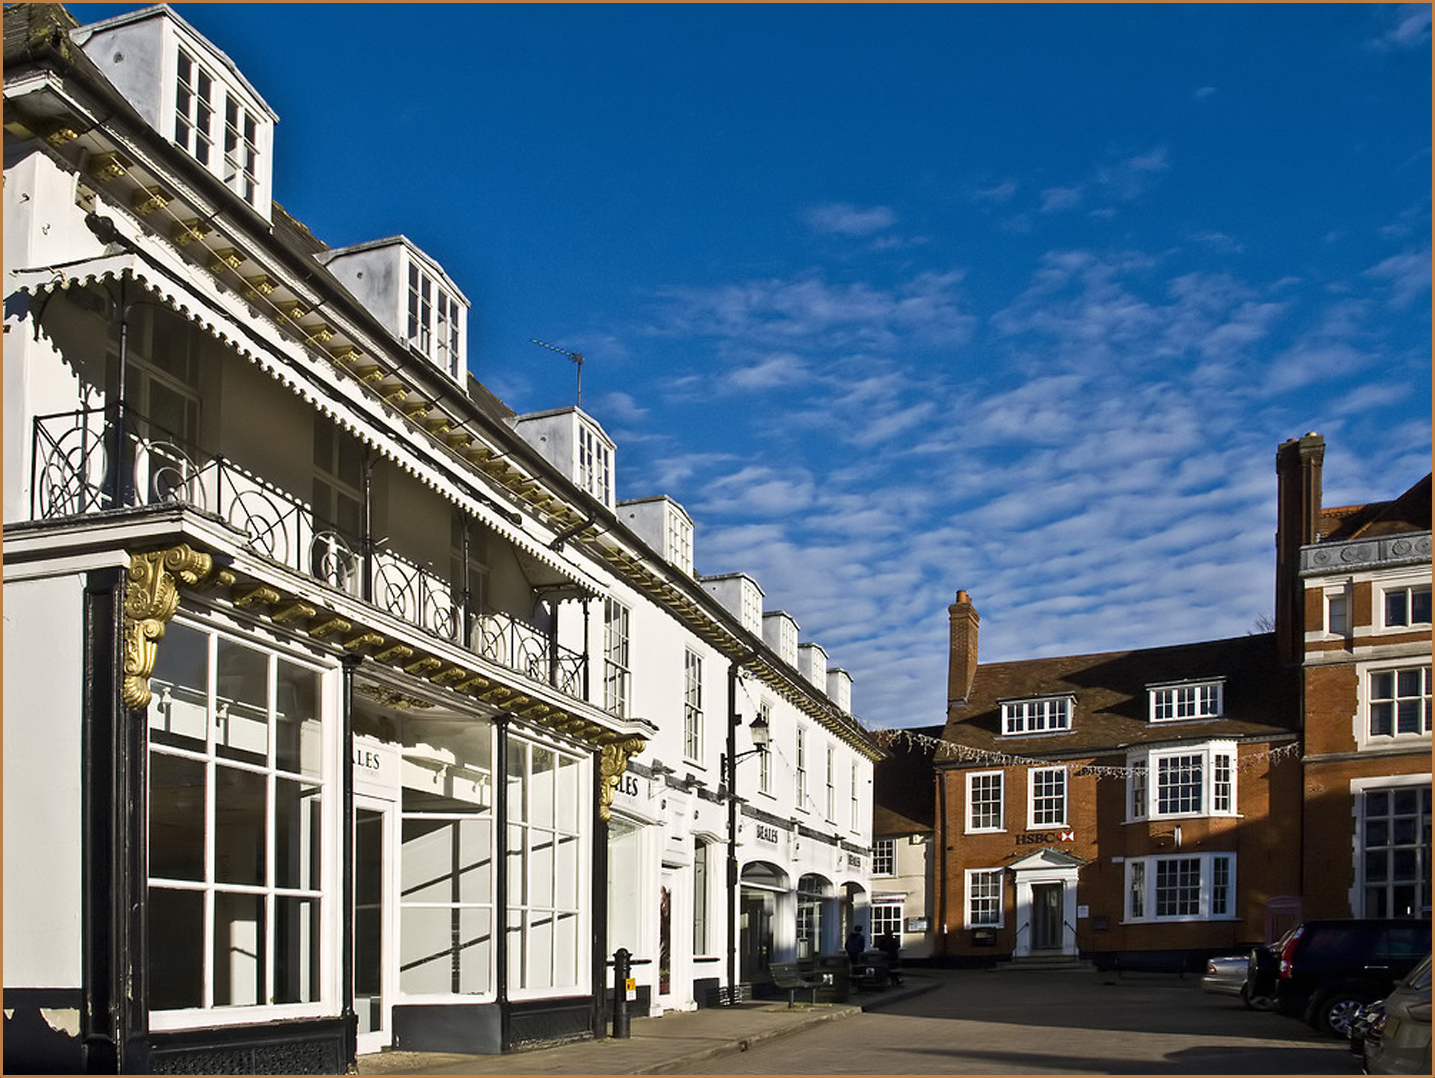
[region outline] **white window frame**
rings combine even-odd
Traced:
[[[454,293],[411,252],[406,252],[407,272],[404,289],[405,341],[453,379],[461,382],[464,372],[464,308]]]
[[[1130,820],[1231,817],[1239,815],[1238,786],[1239,757],[1237,742],[1228,740],[1213,740],[1199,743],[1140,748],[1127,753],[1127,808]],[[1200,803],[1197,808],[1160,811],[1164,779],[1183,760],[1194,760],[1200,771]],[[1165,785],[1168,790],[1179,779],[1178,775]]]
[[[1072,694],[1061,694],[1001,702],[1002,736],[1032,736],[1065,733],[1072,730],[1075,698]]]
[[[1430,619],[1417,620],[1415,608],[1417,596],[1424,595],[1424,605],[1428,611],[1431,600],[1431,584],[1428,579],[1421,582],[1404,582],[1378,586],[1377,609],[1378,622],[1380,629],[1394,632],[1411,630],[1431,625]],[[1389,608],[1391,596],[1402,596],[1405,609],[1404,620],[1391,621]]]
[[[896,874],[896,840],[891,838],[883,838],[873,840],[872,848],[871,875],[876,876],[892,876]]]
[[[244,91],[227,81],[190,40],[180,39],[174,50],[170,82],[165,97],[170,117],[169,129],[170,139],[243,201],[268,217],[268,169],[263,163],[271,148],[272,117],[264,114],[262,104],[247,97]]]
[[[1000,770],[968,772],[966,778],[966,797],[965,830],[967,834],[1001,832],[1005,830],[1005,773]],[[995,780],[996,797],[995,798],[997,821],[995,825],[985,824],[978,825],[977,820],[974,788],[978,785],[991,785],[978,780]],[[983,800],[984,805],[991,802]]]
[[[604,597],[604,707],[609,713],[624,719],[629,714],[631,680],[631,661],[630,612],[627,606],[612,597]]]
[[[590,425],[579,422],[577,434],[577,481],[581,487],[610,509],[614,505],[613,458],[611,447],[604,437]]]
[[[203,879],[158,877],[147,871],[147,888],[203,895],[205,928],[201,948],[202,1006],[149,1011],[151,1029],[178,1030],[203,1025],[230,1025],[337,1014],[339,999],[337,979],[339,964],[334,927],[342,913],[337,907],[339,859],[339,672],[274,640],[227,625],[219,625],[180,615],[170,623],[171,647],[180,627],[205,637],[206,685],[169,688],[157,677],[164,667],[158,664],[150,685],[153,694],[147,720],[147,734],[168,724],[174,702],[185,698],[190,709],[201,711],[206,730],[203,747],[169,744],[148,735],[147,755],[151,776],[156,755],[197,764],[205,768]],[[216,906],[221,895],[251,896],[264,902],[264,997],[272,998],[277,964],[274,959],[277,902],[285,898],[312,901],[318,906],[313,930],[319,934],[316,975],[318,998],[307,1002],[219,1004],[214,1001]],[[219,769],[262,777],[266,786],[266,879],[258,885],[220,880],[215,819],[217,808],[216,783]],[[222,753],[218,733],[231,709],[242,707],[220,695],[218,650],[221,640],[266,656],[266,761],[260,764]],[[284,886],[276,881],[276,784],[280,781],[298,782],[318,788],[320,798],[318,867],[311,887]],[[280,701],[275,682],[279,661],[318,675],[316,704],[320,719],[317,774],[280,766],[275,729]],[[146,789],[147,825],[152,789]]]
[[[713,853],[714,844],[701,838],[694,838],[693,882],[693,952],[695,956],[706,956],[712,952],[712,914],[716,907],[713,902],[712,890],[713,878]]]
[[[1352,606],[1349,584],[1343,584],[1338,586],[1326,587],[1322,594],[1322,628],[1324,635],[1344,638],[1352,634],[1351,616]]]
[[[825,747],[825,773],[826,777],[825,792],[825,819],[829,822],[835,822],[835,751],[833,745],[829,743]]]
[[[590,973],[590,960],[584,945],[589,929],[590,837],[586,826],[591,767],[585,767],[583,757],[555,745],[509,733],[510,767],[515,755],[523,761],[522,794],[533,799],[532,758],[534,751],[549,751],[575,768],[574,804],[570,809],[555,798],[553,823],[548,826],[514,804],[513,776],[505,770],[504,781],[509,783],[506,851],[512,865],[516,859],[528,866],[519,883],[509,871],[509,895],[500,897],[499,914],[494,917],[494,931],[506,931],[508,956],[507,985],[510,999],[549,997],[565,990],[576,991]],[[551,922],[563,917],[574,919],[575,943],[570,979],[560,979],[559,956],[556,946],[550,951],[548,971],[552,980],[550,984],[532,983],[538,950],[529,943],[536,927],[546,918]],[[557,847],[564,839],[576,845],[576,879],[554,868],[546,895],[538,892],[539,876],[532,871],[534,851],[547,842]],[[566,887],[572,902],[562,903],[560,889]]]
[[[1362,749],[1397,744],[1413,744],[1428,743],[1431,738],[1431,710],[1432,670],[1427,655],[1415,660],[1357,663],[1359,697],[1355,732],[1358,746]],[[1399,702],[1416,700],[1423,702],[1419,712],[1422,729],[1412,732],[1399,730]],[[1391,733],[1373,733],[1372,728],[1376,708],[1388,703],[1394,705],[1390,719]],[[1424,694],[1417,696],[1403,695],[1402,674],[1407,675],[1414,671],[1420,671]],[[1377,678],[1390,677],[1392,696],[1377,696]]]
[[[1125,905],[1123,923],[1232,921],[1238,919],[1238,895],[1236,881],[1237,854],[1229,852],[1176,853],[1126,859],[1124,863],[1124,883]],[[1159,913],[1160,887],[1163,871],[1195,867],[1196,903],[1195,912]]]
[[[688,761],[700,764],[702,759],[703,731],[702,657],[690,649],[685,649],[684,658],[684,756]]]
[[[1350,780],[1350,789],[1354,829],[1352,885],[1349,894],[1349,903],[1354,915],[1360,917],[1375,917],[1376,913],[1367,909],[1366,865],[1368,845],[1367,840],[1366,796],[1371,792],[1385,791],[1394,792],[1412,788],[1429,790],[1432,785],[1432,774],[1428,772],[1401,776],[1385,776]],[[1425,880],[1425,887],[1429,887],[1430,864],[1417,865],[1417,874]],[[1394,844],[1388,844],[1385,849],[1397,848]],[[1414,848],[1423,852],[1418,841]],[[1391,881],[1386,879],[1387,895]],[[1418,819],[1415,834],[1420,833]],[[1428,916],[1427,910],[1416,915]]]
[[[796,806],[798,811],[806,812],[807,790],[807,780],[806,751],[807,747],[806,728],[799,723],[796,728],[795,769],[795,784]]]
[[[1039,830],[1067,826],[1069,810],[1069,779],[1068,770],[1064,765],[1038,768],[1029,768],[1027,772],[1027,830]],[[1039,800],[1049,800],[1059,796],[1059,812],[1052,819],[1038,819],[1040,805]],[[1050,783],[1059,776],[1060,794],[1039,791],[1039,786],[1044,782]]]
[[[1203,679],[1201,680],[1148,686],[1148,721],[1153,724],[1165,724],[1190,721],[1201,721],[1223,717],[1224,711],[1224,679]]]
[[[850,766],[850,821],[849,826],[852,831],[856,832],[861,830],[859,791],[859,770],[856,761],[851,761]]]
[[[667,511],[666,537],[668,549],[668,560],[683,572],[691,574],[693,569],[693,525],[674,506],[669,505]]]
[[[1005,900],[1005,870],[1001,868],[964,869],[964,897],[963,912],[966,928],[1004,928]],[[977,918],[974,904],[979,900],[986,902],[994,902],[995,918]],[[976,893],[979,885],[983,893]]]
[[[869,920],[869,939],[874,947],[881,935],[889,931],[900,941],[903,935],[905,895],[874,895],[870,902],[868,914]]]

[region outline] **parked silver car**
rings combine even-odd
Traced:
[[[1404,978],[1384,1001],[1383,1013],[1379,1014],[1366,1032],[1363,1045],[1363,1068],[1366,1074],[1395,1074],[1430,1075],[1432,1062],[1431,1047],[1431,960],[1428,956],[1424,962]]]
[[[1237,955],[1218,956],[1208,959],[1201,981],[1201,988],[1205,991],[1217,994],[1237,996],[1249,1006],[1250,1002],[1247,990],[1247,977],[1249,961],[1248,952]]]

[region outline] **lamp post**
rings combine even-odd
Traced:
[[[739,881],[737,854],[737,829],[738,799],[736,793],[736,767],[741,759],[768,751],[771,735],[769,724],[761,715],[755,716],[749,727],[750,735],[754,748],[740,753],[736,752],[736,728],[741,725],[741,718],[736,707],[736,687],[737,669],[735,663],[729,674],[729,693],[732,704],[731,720],[728,729],[728,750],[721,754],[720,771],[727,788],[728,800],[728,839],[727,966],[728,1000],[729,1004],[738,1002],[736,918]]]

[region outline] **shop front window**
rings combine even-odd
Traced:
[[[588,953],[584,945],[586,918],[582,912],[587,896],[587,862],[583,848],[586,777],[590,759],[513,737],[507,748],[507,923],[508,985],[510,991],[579,987],[587,976]]]
[[[492,991],[494,942],[494,831],[492,801],[492,726],[475,718],[454,729],[453,724],[416,724],[410,738],[415,743],[404,750],[400,866],[399,989],[405,996],[481,995]]]
[[[336,865],[337,799],[329,685],[333,674],[264,644],[177,620],[165,632],[150,684],[148,813],[149,993],[154,1028],[180,1028],[201,1011],[208,1023],[219,1008],[273,1008],[276,1014],[320,1014],[333,1007],[333,987],[324,980],[324,970],[332,967],[332,919],[338,914],[329,882]],[[234,1020],[255,1021],[253,1010],[244,1010]]]

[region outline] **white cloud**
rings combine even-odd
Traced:
[[[860,237],[870,236],[893,226],[898,219],[891,207],[881,206],[861,208],[845,203],[830,203],[810,208],[804,215],[810,227],[818,233]]]
[[[770,354],[754,364],[734,370],[728,376],[729,383],[739,390],[763,390],[804,383],[811,377],[806,362],[800,357],[790,352]]]
[[[1082,198],[1082,193],[1080,189],[1075,187],[1053,187],[1043,190],[1040,212],[1047,213],[1072,208],[1079,204]]]
[[[631,394],[620,391],[612,391],[599,396],[594,403],[593,413],[617,423],[636,423],[649,414],[649,409],[640,406]]]
[[[1422,2],[1397,5],[1390,14],[1390,23],[1383,33],[1368,43],[1376,51],[1400,51],[1417,49],[1427,45],[1430,40],[1431,18],[1431,6]]]
[[[1193,93],[1193,97],[1198,100],[1202,100],[1207,99],[1213,96],[1217,93],[1217,88],[1212,86],[1204,86],[1196,89]]]
[[[1365,271],[1365,275],[1374,279],[1388,281],[1391,288],[1391,304],[1396,307],[1405,307],[1420,296],[1429,298],[1431,287],[1431,254],[1428,249],[1422,252],[1408,252],[1393,256]]]

